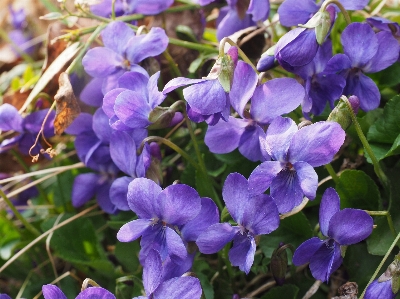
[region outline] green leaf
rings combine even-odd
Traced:
[[[122,266],[132,273],[136,273],[137,272],[140,265],[139,260],[137,254],[140,250],[140,246],[138,241],[134,241],[132,242],[118,242],[116,243],[115,252],[115,256]]]
[[[266,257],[270,258],[273,252],[278,246],[282,242],[289,244],[289,243],[296,247],[306,240],[312,237],[312,230],[309,222],[305,215],[301,212],[296,214],[282,220],[278,229],[271,233],[267,235],[262,235],[260,242],[260,247]]]
[[[398,95],[388,101],[384,108],[383,116],[374,123],[370,128],[367,136],[369,141],[373,142],[382,143],[387,143],[392,144],[396,139],[400,133],[400,96]]]
[[[297,298],[297,295],[299,291],[299,288],[294,285],[289,284],[281,286],[275,287],[268,292],[265,296],[261,297],[263,299],[274,299],[278,298],[293,299]]]
[[[113,273],[113,266],[108,260],[99,242],[95,228],[89,219],[85,218],[80,218],[54,231],[50,242],[51,248],[55,250],[56,255],[69,262],[89,266],[98,270],[101,270],[107,277],[107,274]],[[41,223],[44,230],[48,230],[53,227],[57,217],[53,217]],[[60,222],[68,218],[66,215],[58,222]]]
[[[380,193],[378,187],[375,183],[365,172],[357,170],[346,170],[342,172],[339,178],[339,182],[336,187],[336,191],[337,191],[339,195],[342,208],[354,208],[375,211],[379,209],[380,197]]]
[[[212,286],[207,277],[207,276],[202,273],[198,273],[197,275],[200,281],[203,292],[204,295],[206,299],[214,299],[214,291]]]
[[[374,229],[371,235],[367,240],[368,250],[370,254],[377,255],[385,255],[390,246],[395,238],[394,234],[391,231],[388,224],[386,216],[375,216],[375,223],[377,227]],[[386,171],[386,174],[390,182],[390,202],[383,202],[383,206],[390,206],[389,211],[391,215],[395,229],[396,229],[397,233],[400,231],[400,213],[398,212],[398,208],[400,205],[400,165],[396,165],[396,166]]]

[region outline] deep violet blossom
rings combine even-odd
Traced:
[[[236,32],[249,27],[257,25],[257,21],[264,21],[268,18],[269,14],[270,6],[269,0],[252,0],[248,1],[238,0],[227,0],[228,6],[221,8],[217,21],[217,36],[218,40],[222,40],[223,38],[231,35]]]
[[[332,43],[329,38],[324,44],[320,46],[313,60],[308,64],[300,67],[294,68],[293,72],[298,75],[303,79],[306,92],[302,105],[303,114],[307,114],[311,113],[315,115],[322,114],[327,102],[332,110],[334,107],[334,101],[338,99],[342,94],[343,89],[347,81],[341,76],[335,72],[326,72],[324,71],[333,55],[332,54]]]
[[[147,73],[143,74],[138,72],[127,72],[118,79],[118,88],[112,90],[105,95],[103,101],[103,110],[110,119],[109,123],[112,128],[118,130],[142,129],[147,128],[153,129],[164,128],[177,123],[182,120],[182,113],[176,113],[171,109],[158,107],[166,99],[166,95],[159,91],[157,84],[160,72],[156,73],[149,78]]]
[[[0,299],[13,299],[11,297],[6,294],[0,294]]]
[[[163,93],[166,94],[180,87],[191,85],[183,89],[183,94],[188,106],[188,114],[191,119],[196,122],[200,122],[205,120],[208,124],[213,125],[218,122],[220,118],[227,120],[229,116],[230,108],[230,103],[228,93],[231,88],[232,82],[232,78],[230,78],[228,82],[220,78],[224,72],[228,72],[233,75],[238,59],[238,51],[236,47],[231,47],[223,57],[219,57],[216,63],[207,77],[200,79],[192,79],[181,77],[175,78],[168,82],[163,89]],[[224,86],[220,83],[224,81]]]
[[[393,293],[392,286],[392,280],[390,279],[382,282],[377,281],[379,280],[374,280],[368,287],[365,294],[364,298],[367,299],[393,299],[395,298],[397,294]]]
[[[93,298],[100,299],[115,299],[116,297],[106,289],[99,287],[89,287],[78,294],[78,296],[74,299],[89,299]],[[68,299],[65,295],[58,287],[54,285],[49,284],[47,285],[43,285],[42,288],[43,295],[45,299]]]
[[[130,209],[135,212],[138,218],[122,226],[117,235],[118,240],[122,242],[129,242],[135,240],[141,236],[141,248],[139,256],[142,264],[152,248],[159,251],[163,261],[169,257],[174,263],[179,265],[184,262],[187,257],[187,251],[181,238],[175,230],[175,226],[183,226],[198,215],[201,209],[201,200],[196,190],[184,184],[177,184],[166,187],[164,190],[154,182],[145,178],[136,178],[129,184],[127,198]]]
[[[229,94],[230,102],[232,106],[241,118],[229,117],[228,122],[220,121],[214,126],[209,126],[205,138],[205,142],[212,153],[228,153],[237,148],[247,158],[252,161],[265,160],[260,148],[260,138],[265,138],[264,126],[270,123],[275,117],[292,111],[300,104],[303,99],[305,94],[304,89],[296,80],[289,78],[280,78],[271,80],[263,84],[258,84],[258,77],[256,73],[249,64],[239,61],[236,68],[231,90]],[[245,110],[245,107],[250,99],[251,103],[250,111]]]
[[[373,219],[363,210],[347,208],[340,211],[340,199],[334,188],[328,188],[324,193],[321,201],[319,213],[319,219],[320,229],[323,236],[327,237],[324,241],[317,237],[314,237],[302,243],[296,250],[293,257],[293,264],[299,266],[308,262],[310,263],[309,267],[314,278],[324,282],[329,280],[332,273],[338,269],[343,260],[341,253],[341,247],[357,243],[365,239],[372,233],[373,225]]]
[[[307,23],[304,26],[293,29],[280,38],[275,48],[275,58],[283,68],[289,71],[293,71],[293,68],[305,65],[311,62],[315,56],[319,48],[323,43],[328,35],[334,23],[336,16],[335,8],[329,4],[325,12],[316,15]],[[330,25],[326,30],[321,30],[322,26],[326,26],[326,19],[328,19]]]
[[[147,34],[137,35],[125,22],[116,21],[111,23],[102,31],[101,36],[103,41],[104,47],[96,47],[88,51],[82,59],[82,64],[86,72],[93,77],[98,78],[103,78],[102,88],[103,94],[116,87],[118,78],[127,71],[137,71],[145,73],[144,69],[137,64],[146,58],[161,54],[166,48],[168,44],[168,38],[163,29],[159,28],[151,28]]]
[[[318,11],[325,0],[319,1],[318,2],[314,0],[304,0],[300,1],[296,0],[285,0],[278,8],[279,19],[281,24],[288,27],[296,26],[307,23],[310,18]],[[346,10],[361,10],[368,4],[369,0],[339,0]]]
[[[239,266],[239,269],[248,274],[253,263],[256,248],[255,237],[264,234],[268,234],[278,228],[280,220],[277,208],[273,200],[269,195],[253,193],[246,178],[237,173],[231,173],[225,181],[222,193],[226,207],[233,219],[237,223],[237,227],[227,223],[217,223],[207,228],[198,238],[196,242],[200,252],[208,254],[215,253],[222,249],[227,243],[233,240],[233,246],[229,252],[229,259],[234,266]]]
[[[165,10],[173,4],[173,0],[116,0],[115,3],[115,15],[120,16],[126,14],[135,14],[154,15],[159,13]],[[112,9],[112,0],[103,0],[103,2],[90,6],[90,11],[97,15],[105,17],[111,17]]]
[[[200,299],[202,291],[199,279],[189,276],[181,277],[177,277],[166,280],[164,276],[164,267],[167,266],[162,264],[160,253],[153,249],[151,249],[148,254],[144,262],[143,275],[143,283],[146,295],[144,296],[135,297],[134,299],[177,299],[175,298],[184,299]]]
[[[17,136],[2,140],[0,147],[0,153],[4,152],[17,145],[21,153],[27,156],[30,148],[35,144],[35,140],[40,130],[45,117],[49,110],[45,109],[33,112],[23,118],[15,107],[7,103],[0,106],[0,130],[5,131],[11,130],[16,132]],[[54,136],[54,127],[53,125],[55,114],[52,110],[44,126],[44,136],[47,138]],[[39,142],[31,151],[31,155],[38,155],[42,147]]]
[[[249,186],[253,193],[261,193],[265,191],[270,187],[270,193],[277,205],[280,213],[287,213],[300,204],[305,196],[312,200],[315,199],[318,182],[317,174],[313,168],[324,165],[330,162],[338,151],[343,143],[345,138],[345,133],[338,123],[334,122],[319,122],[304,127],[299,130],[293,120],[289,118],[277,117],[272,122],[268,128],[265,139],[261,140],[262,144],[262,151],[271,157],[274,161],[266,161],[259,165],[252,173],[249,178]]]
[[[364,73],[374,73],[382,70],[388,67],[398,60],[400,45],[390,32],[384,31],[374,33],[373,29],[367,24],[357,23],[353,23],[346,27],[341,36],[341,41],[343,46],[344,54],[338,54],[333,57],[329,67],[326,71],[335,71],[340,73],[346,80],[346,85],[343,91],[343,95],[356,95],[360,101],[360,107],[366,111],[372,110],[378,107],[380,102],[380,93],[378,88],[372,79],[366,76]]]

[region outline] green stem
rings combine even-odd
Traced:
[[[169,43],[175,45],[190,49],[191,49],[203,52],[212,53],[218,53],[218,50],[213,47],[211,47],[207,45],[199,44],[187,41],[185,41],[173,38],[169,38]]]
[[[141,153],[143,149],[145,143],[154,142],[160,142],[166,145],[178,153],[183,157],[190,163],[198,170],[200,170],[200,166],[182,149],[174,143],[169,140],[162,137],[156,136],[149,136],[143,140],[141,145],[139,149],[138,148],[138,153]]]
[[[220,43],[219,50],[219,56],[222,57],[225,55],[225,50],[224,52],[225,44],[225,43],[229,43],[232,46],[237,47],[239,53],[243,60],[247,63],[255,70],[257,74],[259,74],[258,70],[247,56],[240,48],[239,46],[228,37],[224,37],[221,41]]]
[[[389,211],[366,211],[369,215],[374,216],[386,216],[388,223],[389,227],[391,231],[395,238],[397,236],[397,232],[394,226],[392,218]]]
[[[333,168],[331,164],[329,163],[325,165],[325,167],[328,172],[337,186],[338,182],[339,184],[339,178]]]
[[[30,170],[28,166],[23,159],[20,154],[16,151],[12,149],[11,152],[14,157],[22,167],[27,174],[28,172],[29,174]],[[39,184],[35,187],[37,188],[39,192],[41,197],[43,198],[45,202],[49,203],[49,200],[46,193],[40,185]]]
[[[200,167],[200,171],[202,171],[204,175],[204,179],[206,177],[208,186],[211,191],[213,195],[213,198],[220,211],[222,211],[223,207],[222,203],[208,175],[206,167],[198,145],[196,137],[190,121],[187,114],[186,108],[184,108],[183,111],[184,116],[186,120],[187,125],[194,147],[198,161]]]
[[[87,50],[91,44],[100,33],[106,26],[108,24],[103,23],[98,26],[97,27],[88,39],[83,48],[82,48],[77,56],[72,62],[69,66],[66,71],[67,74],[71,74],[74,69],[79,62],[81,61]]]
[[[386,254],[382,260],[378,267],[372,276],[370,280],[364,290],[359,299],[363,299],[366,291],[368,287],[375,278],[379,272],[386,260],[397,243],[400,239],[400,233],[399,233],[391,245]]]
[[[321,12],[325,11],[327,6],[330,4],[334,4],[337,5],[343,14],[344,17],[347,24],[347,25],[351,24],[351,20],[347,11],[343,6],[338,0],[328,0],[323,3],[320,9]]]
[[[115,20],[116,17],[115,12],[115,4],[116,0],[112,0],[112,17],[111,15],[112,20]]]
[[[7,204],[14,214],[31,233],[36,236],[36,237],[41,235],[41,233],[32,225],[24,218],[14,206],[13,204],[4,192],[0,189],[0,194],[1,196]]]
[[[179,77],[183,76],[182,75],[182,74],[173,58],[170,54],[168,50],[169,49],[166,49],[163,54],[166,59],[167,60],[172,72],[174,76]]]
[[[347,97],[342,95],[341,98],[346,104],[348,110],[349,110],[352,121],[356,129],[358,135],[366,151],[370,157],[372,161],[374,168],[374,170],[379,179],[387,192],[390,192],[390,188],[388,179],[379,164],[379,162],[375,156],[358,122],[357,118]]]

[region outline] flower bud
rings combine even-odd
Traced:
[[[275,58],[275,50],[276,46],[275,45],[271,47],[267,50],[267,51],[263,53],[260,59],[257,64],[257,70],[261,72],[263,72],[267,71],[271,69],[277,65],[277,62]]]
[[[273,251],[271,258],[270,265],[272,274],[275,280],[278,285],[282,285],[285,281],[285,277],[287,270],[288,263],[288,259],[286,251],[286,247],[284,243],[280,243],[278,248]],[[281,247],[285,246],[285,248]]]
[[[177,123],[183,119],[183,117],[181,113],[174,111],[176,110],[172,107],[158,107],[160,106],[156,107],[151,111],[149,115],[149,119],[152,123],[153,124],[149,125],[148,129],[160,129],[169,127]]]
[[[359,100],[357,96],[350,96],[349,99],[348,99],[352,108],[353,112],[349,111],[347,104],[341,99],[337,105],[332,111],[329,116],[327,120],[336,122],[340,124],[343,130],[345,130],[351,125],[352,121],[351,117],[351,113],[353,113],[357,114],[359,106]]]
[[[226,54],[218,58],[216,62],[212,68],[207,78],[214,79],[218,78],[219,81],[225,92],[230,92],[231,86],[233,79],[234,71],[237,63],[238,57],[238,51],[236,47],[231,47]]]

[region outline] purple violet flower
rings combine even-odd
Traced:
[[[143,282],[146,295],[133,298],[136,299],[177,299],[175,298],[184,299],[200,299],[202,292],[200,282],[197,278],[189,276],[181,277],[177,277],[166,280],[164,276],[164,267],[173,265],[163,265],[161,258],[160,253],[153,249],[151,249],[148,254],[144,262],[143,277]]]
[[[260,141],[262,145],[262,149],[265,154],[271,157],[275,161],[266,161],[259,165],[252,173],[249,178],[249,186],[253,193],[262,193],[270,187],[270,193],[277,205],[280,213],[287,213],[300,204],[305,196],[312,200],[315,199],[318,182],[318,178],[317,174],[313,168],[324,165],[330,162],[338,151],[343,143],[345,138],[345,133],[338,123],[334,122],[319,122],[304,127],[299,130],[293,120],[289,118],[276,117],[269,126],[266,134],[266,138]]]
[[[187,251],[181,238],[175,230],[175,226],[183,226],[198,215],[201,209],[201,200],[196,190],[184,184],[178,184],[169,186],[163,190],[163,189],[151,180],[144,178],[136,178],[129,185],[127,198],[130,209],[136,213],[139,219],[130,222],[122,226],[117,235],[118,240],[122,242],[130,242],[137,239],[141,236],[141,244],[140,259],[142,264],[151,249],[159,250],[163,261],[169,256],[175,264],[182,264],[187,257]]]
[[[226,54],[224,58],[220,57],[219,59],[227,59],[231,65],[230,65],[228,70],[224,69],[218,63],[218,61],[207,77],[200,79],[192,79],[181,77],[175,78],[168,82],[163,89],[163,93],[166,94],[182,86],[192,85],[183,89],[183,95],[188,104],[188,115],[193,121],[198,122],[205,120],[210,124],[215,124],[222,117],[226,122],[229,116],[230,105],[228,93],[221,84],[219,77],[222,71],[228,71],[233,73],[237,63],[238,55],[238,51],[236,47],[231,47]],[[229,82],[229,90],[232,82]]]
[[[127,71],[138,71],[144,73],[146,71],[137,65],[146,58],[161,54],[166,48],[168,44],[168,38],[162,28],[151,28],[148,34],[140,35],[135,35],[135,32],[124,22],[115,21],[111,23],[103,30],[101,34],[104,45],[104,47],[96,47],[88,51],[82,59],[82,64],[86,72],[93,77],[98,78],[104,78],[102,86],[103,94],[116,87],[118,78]]]
[[[392,286],[392,281],[391,279],[381,282],[378,281],[378,279],[372,282],[368,287],[365,294],[364,298],[367,299],[393,299],[395,298],[397,294],[393,293]]]
[[[318,115],[322,113],[327,103],[328,102],[332,110],[334,107],[334,101],[338,99],[342,94],[343,89],[346,84],[346,80],[341,76],[335,72],[326,72],[324,71],[327,65],[329,65],[329,61],[332,57],[332,44],[331,40],[327,40],[322,46],[320,46],[313,60],[308,64],[300,67],[294,68],[293,72],[298,75],[303,79],[306,92],[306,95],[302,104],[302,109],[304,114],[313,113],[311,114]]]
[[[17,145],[21,153],[27,156],[30,148],[34,145],[37,135],[41,128],[44,119],[49,110],[47,109],[33,112],[24,118],[20,115],[15,107],[6,103],[0,106],[0,130],[5,131],[12,130],[20,134],[16,136],[2,141],[0,145],[0,153],[4,152]],[[53,124],[56,112],[52,111],[47,120],[44,127],[44,136],[47,138],[54,136],[54,129]],[[38,143],[31,151],[31,155],[37,155],[43,147]]]
[[[343,92],[344,95],[356,95],[360,101],[360,107],[365,111],[373,110],[379,106],[380,98],[380,93],[378,88],[372,79],[366,76],[364,73],[374,73],[382,70],[388,67],[398,60],[400,47],[397,41],[390,32],[382,31],[378,33],[374,33],[373,29],[367,24],[357,23],[353,23],[345,28],[341,36],[341,40],[345,54],[338,54],[334,56],[330,62],[331,67],[327,67],[326,71],[335,71],[340,73],[346,80],[346,85]]]
[[[104,96],[103,105],[103,109],[109,118],[111,127],[117,130],[125,130],[151,128],[150,129],[164,128],[182,120],[182,113],[176,113],[171,109],[158,107],[166,99],[166,95],[159,91],[157,84],[160,72],[158,72],[149,78],[148,75],[136,72],[127,72],[118,79],[118,88],[112,90]]]
[[[325,0],[319,1],[317,5],[316,0],[304,0],[300,1],[296,0],[286,0],[278,7],[279,20],[282,25],[287,27],[298,26],[298,24],[303,24],[307,23],[310,18],[318,11]],[[346,10],[361,10],[368,4],[369,0],[339,0]]]
[[[6,294],[0,294],[0,299],[13,299],[11,297]]]
[[[354,244],[360,242],[365,239],[372,233],[373,225],[373,219],[364,210],[353,209],[347,208],[340,211],[340,199],[334,188],[328,188],[324,193],[321,201],[319,219],[320,229],[323,236],[328,237],[324,241],[317,237],[314,237],[302,243],[296,250],[293,257],[293,264],[299,266],[306,263],[310,263],[309,267],[314,278],[324,282],[329,280],[332,273],[338,269],[342,262],[341,247]]]
[[[280,39],[276,45],[275,52],[275,58],[283,68],[289,71],[293,71],[294,68],[305,65],[311,62],[315,56],[320,46],[328,35],[330,30],[324,34],[323,39],[317,42],[317,30],[325,20],[322,20],[324,14],[320,14],[312,19],[302,27],[296,28],[290,31],[280,38]],[[335,8],[331,5],[327,5],[326,12],[329,16],[330,22],[330,29],[333,26],[336,16]]]
[[[231,35],[236,32],[241,30],[252,26],[256,26],[258,21],[264,21],[268,18],[269,14],[270,6],[269,0],[252,0],[248,1],[238,0],[227,0],[228,6],[221,9],[217,21],[217,37],[219,41],[226,37]],[[206,1],[206,4],[210,3],[212,1]]]
[[[210,254],[218,252],[229,242],[233,240],[233,246],[229,252],[229,258],[232,264],[248,274],[253,263],[256,248],[255,237],[264,234],[268,234],[278,228],[280,220],[276,205],[270,195],[253,193],[246,178],[237,173],[231,173],[227,178],[224,184],[222,195],[228,211],[234,220],[238,225],[234,226],[228,223],[218,223],[210,226],[199,236],[196,242],[200,252]]]
[[[135,14],[154,15],[159,13],[165,10],[173,4],[173,0],[115,0],[115,12],[116,16]],[[100,3],[90,6],[91,12],[97,15],[109,18],[112,12],[112,0],[105,0]]]
[[[116,297],[106,289],[99,287],[89,287],[78,294],[78,296],[74,299],[89,299],[93,298],[100,299],[115,299]],[[42,288],[43,295],[45,299],[68,299],[65,295],[58,287],[54,285],[49,284],[47,285],[43,285]]]
[[[265,138],[264,127],[270,123],[274,118],[282,114],[291,112],[300,104],[304,97],[304,89],[296,80],[289,78],[280,78],[271,80],[258,86],[258,78],[256,73],[251,66],[244,62],[239,61],[236,68],[231,90],[229,96],[231,104],[241,118],[229,117],[228,122],[220,121],[214,126],[209,126],[205,138],[205,142],[212,153],[228,153],[237,148],[247,158],[252,161],[263,160],[267,159],[262,154],[260,147],[260,138]],[[251,98],[251,103],[250,112],[245,110],[246,105]]]

